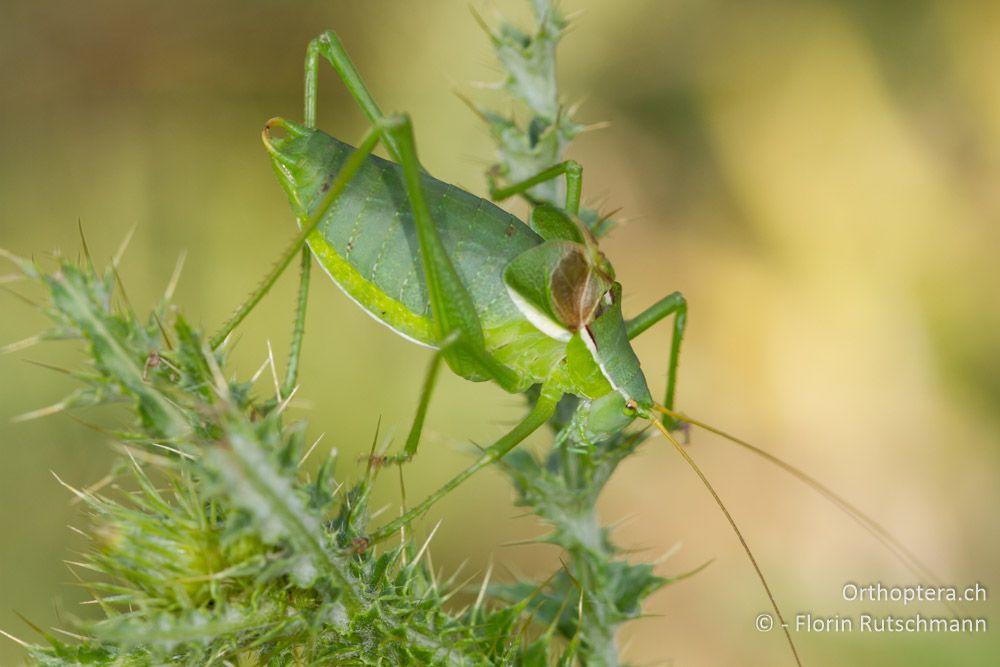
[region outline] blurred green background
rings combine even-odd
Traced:
[[[562,90],[568,101],[585,100],[579,119],[613,123],[577,139],[571,154],[585,165],[585,196],[628,219],[604,244],[625,288],[629,314],[676,288],[686,293],[691,309],[680,382],[680,409],[758,442],[815,475],[881,520],[951,584],[999,584],[1000,308],[997,304],[1000,203],[1000,5],[993,2],[762,1],[753,3],[565,0],[566,12],[584,11],[560,50]],[[188,259],[176,299],[190,319],[212,330],[250,289],[293,233],[287,203],[271,173],[257,135],[267,117],[301,117],[302,58],[307,40],[326,27],[339,32],[383,107],[413,114],[423,162],[433,174],[481,194],[492,147],[486,131],[452,92],[456,88],[480,100],[496,99],[468,83],[500,78],[486,41],[463,2],[35,2],[4,0],[0,14],[0,245],[21,254],[79,253],[78,219],[98,260],[108,258],[133,224],[137,231],[121,271],[131,300],[140,309],[156,300],[182,251]],[[634,559],[652,560],[671,550],[658,572],[678,574],[714,558],[707,571],[658,593],[621,638],[633,663],[774,665],[790,662],[779,633],[757,634],[752,619],[768,605],[738,544],[709,497],[668,448],[653,440],[613,479],[600,509]],[[74,345],[49,344],[0,359],[0,629],[31,638],[14,609],[46,628],[92,614],[64,563],[87,544],[66,527],[87,523],[49,471],[80,487],[101,481],[114,458],[106,438],[64,415],[16,424],[11,417],[60,399],[72,386],[67,377],[25,364],[27,358],[71,367],[82,359]],[[874,540],[796,481],[705,434],[696,433],[691,448],[741,524],[788,615],[884,612],[899,608],[844,602],[839,591],[845,582],[916,583]],[[366,317],[316,273],[298,409],[342,456],[341,474],[354,476],[380,416],[384,427],[401,435],[408,425],[428,355]],[[449,571],[468,558],[467,572],[482,571],[493,558],[505,576],[545,576],[559,561],[546,547],[501,546],[544,531],[510,505],[511,492],[500,474],[490,470],[468,482],[423,523],[424,530],[446,517],[435,541],[434,562]],[[522,412],[521,399],[447,376],[430,412],[429,433],[417,462],[406,469],[406,494],[419,498],[468,462],[468,440],[486,444]],[[806,665],[994,665],[1000,646],[993,635],[798,634]],[[285,354],[295,281],[288,277],[241,330],[236,364],[249,375],[265,357],[267,340]],[[352,141],[364,131],[363,119],[325,70],[320,91],[320,127]],[[11,295],[0,294],[0,342],[29,337],[45,324],[39,314]],[[668,343],[666,328],[644,335],[636,349],[659,394]],[[17,664],[23,653],[4,639],[0,664]],[[969,616],[990,616],[993,601],[962,607]],[[384,500],[394,512],[400,489],[388,480]],[[521,2],[502,1],[499,10],[523,18]],[[115,413],[90,413],[81,419],[114,424]],[[905,609],[905,613],[945,614],[938,605]]]

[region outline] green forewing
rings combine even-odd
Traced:
[[[316,232],[308,239],[311,248],[327,272],[342,289],[372,315],[401,334],[429,346],[437,346],[415,226],[399,165],[370,155],[344,192],[325,214]],[[502,278],[505,267],[513,258],[542,242],[540,236],[513,216],[488,201],[424,174],[422,184],[431,214],[448,255],[469,292],[483,328],[487,348],[499,360],[524,376],[525,386],[541,380],[554,352],[545,336],[529,325],[510,299]],[[289,123],[287,137],[271,139],[273,163],[299,217],[311,213],[354,148],[323,133]],[[536,337],[542,347],[529,354],[525,350]]]

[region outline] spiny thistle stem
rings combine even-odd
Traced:
[[[625,563],[596,514],[596,503],[604,486],[619,463],[634,451],[644,435],[618,435],[598,445],[585,441],[575,415],[554,420],[555,444],[544,463],[517,449],[503,461],[518,493],[518,501],[553,527],[543,541],[559,544],[567,554],[566,569],[555,574],[538,597],[534,607],[540,621],[554,623],[566,639],[578,643],[581,663],[597,665],[618,665],[620,660],[615,637],[622,623],[640,616],[640,601],[669,582],[653,574],[651,566]],[[496,30],[482,24],[489,34],[498,60],[507,74],[502,87],[519,104],[529,120],[519,122],[516,113],[502,114],[476,107],[490,129],[497,146],[498,163],[489,171],[492,178],[500,177],[509,183],[526,180],[561,163],[568,145],[583,129],[563,103],[557,86],[556,49],[569,24],[550,0],[532,0],[535,25],[528,32],[504,20]],[[565,201],[565,180],[557,178],[535,186],[527,193],[532,200],[562,206]],[[580,217],[599,237],[614,225],[591,210],[581,210]],[[525,584],[492,587],[495,595],[508,601],[523,598],[529,590]],[[567,414],[577,402],[564,399]],[[567,606],[565,600],[578,601]]]

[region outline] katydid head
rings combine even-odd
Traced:
[[[585,429],[598,439],[621,431],[636,418],[650,413],[652,400],[637,358],[631,347],[621,309],[621,285],[615,281],[613,268],[599,248],[596,240],[587,227],[564,210],[548,205],[534,207],[528,224],[545,240],[520,254],[505,267],[503,278],[511,299],[525,318],[544,334],[566,343],[564,361],[558,371],[560,384],[565,392],[585,399]]]
[[[621,285],[613,281],[609,290],[603,295],[595,316],[568,336],[564,360],[559,366],[557,379],[563,390],[584,400],[581,416],[584,429],[596,439],[603,439],[624,429],[638,417],[646,417],[652,413],[653,403],[644,374],[630,343],[621,310]]]
[[[590,402],[587,423],[588,431],[597,436],[609,436],[620,432],[631,424],[639,414],[637,401],[616,391],[612,391]]]

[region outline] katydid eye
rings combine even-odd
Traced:
[[[629,416],[633,416],[637,413],[638,408],[637,404],[634,399],[629,399],[626,403],[623,411],[625,415]]]

